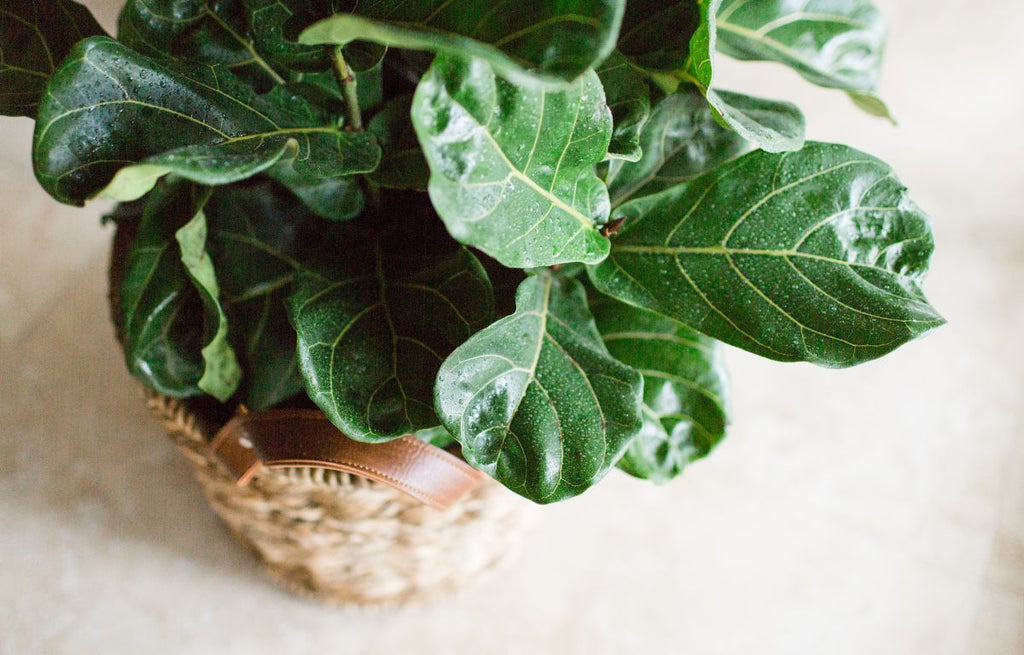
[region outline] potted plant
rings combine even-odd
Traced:
[[[867,0],[791,3],[772,0],[577,0],[516,6],[474,1],[360,3],[334,0],[126,0],[114,40],[72,0],[9,0],[0,11],[0,112],[36,119],[33,160],[39,183],[59,202],[81,205],[97,196],[117,200],[111,298],[128,368],[193,461],[216,509],[285,583],[334,601],[402,602],[450,589],[495,563],[522,510],[497,483],[538,504],[576,497],[617,467],[636,477],[665,483],[721,442],[728,422],[722,342],[776,360],[845,368],[879,357],[944,323],[920,290],[933,247],[929,222],[885,163],[844,145],[805,142],[803,116],[795,105],[721,89],[715,74],[715,54],[787,64],[812,83],[841,90],[873,115],[889,116],[876,88],[885,36],[883,19]]]

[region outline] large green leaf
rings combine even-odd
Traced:
[[[370,442],[384,441],[439,424],[432,405],[434,380],[441,363],[450,352],[493,318],[493,295],[484,269],[469,251],[448,239],[431,240],[428,227],[411,216],[397,233],[387,238],[360,238],[351,229],[341,241],[326,248],[326,262],[300,274],[289,302],[291,321],[298,334],[299,361],[311,397],[339,429],[354,439]]]
[[[780,152],[797,150],[803,145],[805,128],[802,114],[796,106],[789,103],[752,97],[715,88],[713,56],[717,40],[715,13],[722,0],[697,0],[700,8],[701,22],[690,42],[690,57],[686,64],[686,74],[704,94],[711,106],[724,122],[757,147],[770,152]]]
[[[280,73],[255,50],[249,32],[248,19],[240,0],[127,0],[118,18],[118,40],[139,53],[155,58],[187,60],[222,65],[263,90],[284,81]]]
[[[735,132],[721,126],[715,119],[705,99],[695,87],[688,85],[677,92],[662,99],[655,107],[641,134],[639,142],[644,154],[643,158],[635,163],[620,161],[611,162],[605,180],[610,192],[613,208],[631,199],[653,194],[691,179],[737,156],[747,149],[746,141]]]
[[[585,288],[576,280],[543,272],[524,281],[517,292],[517,311],[479,332],[447,358],[438,375],[435,404],[442,423],[461,444],[467,460],[518,493],[539,503],[552,502],[578,495],[601,479],[622,455],[642,426],[641,409],[642,379],[639,373],[610,357],[588,311]]]
[[[640,134],[649,116],[651,108],[649,87],[643,73],[632,65],[624,56],[614,52],[597,70],[612,116],[614,129],[608,150],[609,158],[635,162],[639,160],[643,153],[640,144]]]
[[[119,299],[121,337],[129,371],[149,388],[173,397],[186,397],[202,394],[198,384],[204,372],[204,364],[201,353],[205,340],[202,302],[181,260],[179,248],[175,240],[175,232],[197,214],[200,204],[193,186],[182,182],[160,185],[147,199],[136,235],[125,255],[124,274],[118,291]]]
[[[878,357],[944,323],[919,289],[933,248],[930,224],[887,165],[868,155],[844,146],[812,143],[799,152],[777,155],[754,151],[687,184],[621,206],[616,217],[625,220],[607,260],[590,272],[599,289],[627,302],[662,313],[708,335],[766,357],[784,361],[804,360],[827,366],[849,366]]]
[[[870,91],[877,87],[886,35],[886,27],[880,12],[868,0],[755,0],[722,0],[715,19],[718,35],[717,49],[721,52],[743,60],[776,61],[788,65],[813,84],[847,90]]]
[[[38,104],[50,77],[60,62],[77,42],[87,37],[104,33],[87,8],[71,0],[4,0],[0,10],[0,115],[35,117]]]
[[[370,176],[373,181],[383,187],[405,189],[426,190],[431,174],[410,119],[413,95],[407,94],[390,99],[373,118],[367,126],[368,131],[375,136],[382,150],[382,157],[380,165]]]
[[[513,6],[504,0],[380,0],[368,2],[335,2],[337,14],[312,26],[303,32],[300,41],[307,44],[331,43],[345,44],[355,40],[370,41],[403,48],[427,50],[485,59],[505,76],[527,84],[534,81],[564,82],[573,80],[608,56],[614,47],[622,19],[625,0],[526,0]]]
[[[594,165],[605,158],[612,131],[611,116],[597,75],[591,71],[565,90],[536,90],[520,87],[495,75],[487,61],[441,55],[421,82],[414,98],[412,119],[432,172],[429,188],[434,205],[455,239],[478,248],[510,267],[535,267],[575,261],[595,263],[607,256],[609,241],[598,232],[610,213],[607,189],[594,172]]]
[[[667,482],[681,473],[688,464],[707,455],[724,438],[727,421],[727,377],[719,343],[671,319],[595,293],[589,302],[596,324],[611,355],[623,363],[638,370],[644,377],[644,426],[617,466],[632,475],[657,482]]]
[[[227,315],[221,302],[220,291],[212,260],[207,250],[208,227],[204,212],[201,208],[192,219],[178,230],[175,236],[180,248],[181,260],[200,295],[210,327],[206,331],[213,336],[202,346],[201,353],[204,364],[203,374],[197,384],[200,389],[222,402],[227,401],[236,391],[241,380],[242,373],[229,337],[229,327]]]
[[[878,84],[887,31],[882,14],[868,0],[802,0],[796,3],[785,0],[723,0],[717,14],[718,50],[738,59],[760,61],[776,61],[787,65],[814,84],[847,90],[855,104],[870,114],[893,120],[885,103],[873,93]]]
[[[180,64],[145,57],[106,37],[95,37],[81,42],[55,74],[40,106],[34,145],[35,174],[45,189],[62,202],[77,204],[100,193],[121,200],[132,200],[146,193],[160,177],[170,172],[203,184],[220,185],[244,179],[276,165],[292,167],[298,173],[312,179],[333,178],[373,170],[379,159],[379,149],[368,135],[354,133],[320,122],[324,117],[301,96],[281,86],[266,96],[258,96],[224,69],[213,66]]]
[[[322,223],[283,188],[268,182],[251,185],[222,187],[215,192],[204,209],[210,226],[209,242],[224,302],[229,310],[232,341],[242,361],[246,375],[242,390],[243,400],[250,409],[258,410],[271,407],[303,391],[304,381],[298,369],[296,353],[296,335],[289,322],[285,302],[301,264],[304,243]]]

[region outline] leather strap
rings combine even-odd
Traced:
[[[381,482],[407,494],[436,509],[445,509],[485,480],[486,476],[450,453],[426,443],[410,435],[386,443],[370,444],[355,441],[344,435],[317,410],[283,409],[235,415],[217,434],[210,444],[211,451],[236,478],[240,486],[247,484],[262,466],[277,468],[303,466],[318,467],[352,474]]]

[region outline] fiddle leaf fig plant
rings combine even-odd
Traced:
[[[864,110],[888,117],[877,90],[885,38],[882,16],[867,0],[580,0],[510,4],[469,0],[126,0],[115,37],[106,35],[83,5],[69,0],[6,0],[0,14],[0,112],[36,120],[32,162],[41,186],[60,202],[79,205],[100,197],[121,202],[109,217],[128,238],[115,305],[128,370],[150,389],[178,398],[205,395],[252,411],[313,403],[349,438],[375,444],[411,434],[438,446],[459,449],[467,461],[523,496],[543,504],[579,495],[614,468],[659,483],[671,480],[722,442],[729,423],[725,344],[775,360],[844,368],[880,357],[944,323],[921,291],[934,243],[929,222],[888,165],[849,146],[805,141],[804,117],[794,104],[722,88],[714,59],[720,55],[787,65],[811,83],[844,91]]]

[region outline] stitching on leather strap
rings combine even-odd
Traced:
[[[326,463],[369,473],[377,476],[389,483],[398,487],[421,500],[425,499],[438,508],[446,508],[450,503],[445,502],[421,488],[409,484],[385,472],[355,462],[339,460],[312,461],[308,460],[275,460],[263,464],[270,468],[284,468],[298,466],[321,466]]]
[[[269,468],[304,466],[332,469],[377,480],[438,509],[446,508],[485,480],[486,475],[474,469],[458,456],[421,441],[410,434],[382,444],[368,444],[351,440],[340,431],[318,410],[273,410],[234,416],[218,433],[210,443],[210,450],[235,477],[240,485],[246,484],[261,464]],[[240,444],[244,437],[253,443],[244,448]],[[401,476],[407,470],[409,478]],[[359,462],[365,455],[367,462]]]

